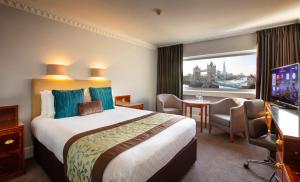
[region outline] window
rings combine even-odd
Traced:
[[[229,55],[224,55],[216,57],[212,57],[195,59],[184,59],[183,66],[183,90],[186,91],[202,91],[200,92],[211,91],[236,92],[255,93],[256,71],[256,53],[247,53],[249,54]]]

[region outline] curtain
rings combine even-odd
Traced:
[[[295,24],[264,30],[257,32],[257,75],[256,88],[256,97],[264,100],[269,101],[271,92],[271,69],[277,67],[286,65],[294,63],[299,63],[300,53],[300,24]]]
[[[182,98],[183,94],[182,81],[183,83],[183,46],[184,45],[181,44],[177,45],[165,47],[162,47],[158,48],[158,56],[157,77],[157,94],[165,93],[172,94],[176,95],[177,97]]]

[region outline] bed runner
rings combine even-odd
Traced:
[[[74,182],[81,181],[79,182],[88,181],[102,181],[102,177],[105,169],[111,160],[121,153],[148,139],[186,117],[162,113],[152,113],[146,115],[119,123],[112,125],[81,133],[74,136],[64,145],[64,164],[66,180]]]

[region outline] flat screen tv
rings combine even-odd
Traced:
[[[298,108],[299,109],[299,76],[299,63],[295,63],[297,64],[293,64],[285,66],[272,69],[272,86],[271,99],[272,101],[282,105],[287,106],[294,108]]]

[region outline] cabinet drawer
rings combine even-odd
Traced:
[[[284,163],[287,163],[292,165],[299,166],[300,162],[300,141],[295,139],[290,138],[286,138],[284,141],[284,150],[283,155],[284,153],[283,159]]]
[[[18,149],[19,148],[20,138],[19,140],[19,135],[18,131],[14,132],[11,132],[7,134],[1,136],[0,139],[0,153],[9,151]]]
[[[1,157],[0,160],[0,176],[15,172],[17,169],[18,171],[19,165],[19,158],[18,154],[13,154],[5,157]]]
[[[131,108],[143,110],[144,108],[145,107],[141,104],[142,105],[135,105],[129,107]]]

